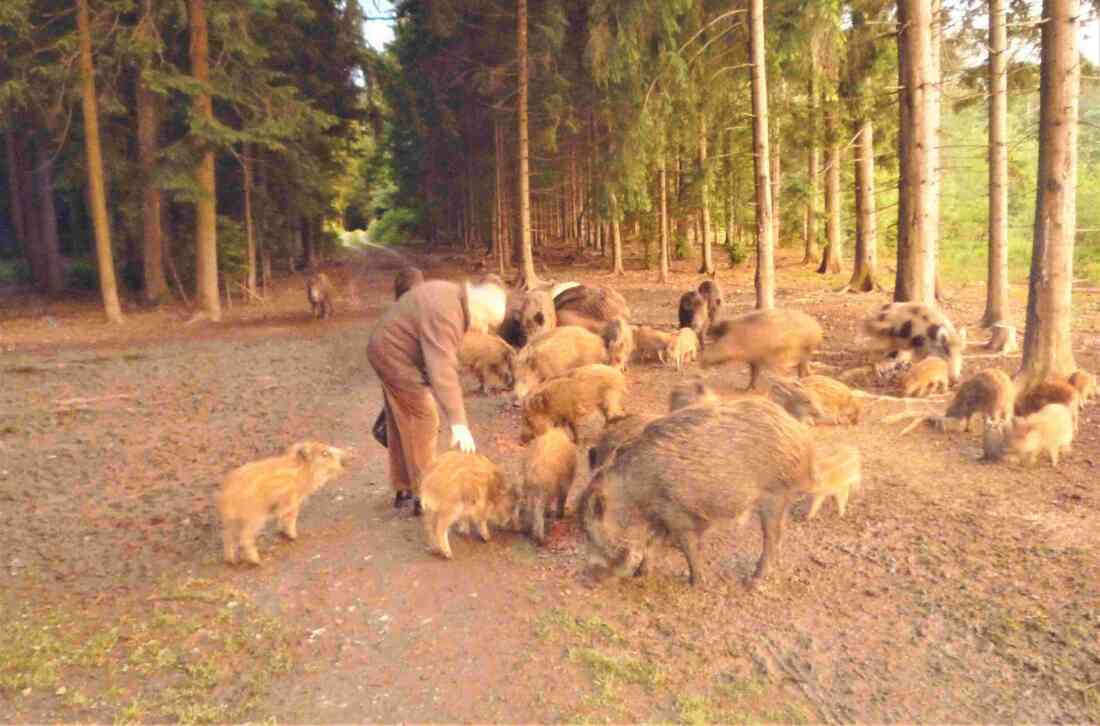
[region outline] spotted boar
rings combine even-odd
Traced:
[[[465,332],[458,355],[458,359],[460,366],[472,372],[479,382],[481,393],[485,393],[488,384],[511,390],[514,384],[515,351],[500,337],[473,330]]]
[[[350,455],[348,451],[313,441],[303,441],[290,446],[283,455],[246,464],[230,472],[214,500],[222,521],[225,562],[236,564],[242,551],[245,561],[259,566],[260,560],[254,540],[272,515],[277,518],[281,533],[291,540],[297,539],[297,518],[301,505],[310,495],[341,474]]]
[[[1027,416],[1040,410],[1049,404],[1056,403],[1064,405],[1070,411],[1073,421],[1073,428],[1076,433],[1078,426],[1078,417],[1080,397],[1077,388],[1065,381],[1051,380],[1034,385],[1029,388],[1021,395],[1017,396],[1014,409],[1016,416]]]
[[[524,443],[554,426],[564,426],[570,431],[574,440],[578,440],[578,427],[584,419],[599,411],[607,422],[624,417],[623,402],[626,385],[625,377],[621,371],[603,364],[593,364],[574,369],[568,375],[550,380],[533,389],[523,402],[523,422],[521,439]]]
[[[773,403],[757,396],[715,405],[688,406],[651,422],[641,433],[619,448],[610,462],[599,470],[579,502],[578,515],[585,533],[594,570],[622,576],[646,573],[652,545],[662,540],[680,548],[687,560],[692,585],[704,583],[700,550],[703,535],[713,523],[731,519],[744,521],[754,512],[760,517],[763,533],[763,552],[756,566],[754,581],[764,578],[776,556],[791,503],[813,489],[814,447],[808,430]]]
[[[307,297],[311,307],[312,313],[315,318],[324,319],[328,318],[333,312],[333,290],[328,276],[322,271],[309,276],[307,283]]]
[[[689,328],[694,331],[701,341],[710,326],[710,322],[707,302],[702,295],[694,291],[683,293],[680,299],[678,313],[679,329]]]
[[[575,476],[577,460],[577,447],[563,429],[554,426],[532,440],[526,447],[523,460],[524,482],[521,508],[529,531],[539,544],[545,543],[545,518],[553,511],[559,519],[564,518],[566,501]]]
[[[685,364],[693,362],[697,359],[700,345],[699,337],[691,327],[684,327],[674,334],[666,350],[665,357],[666,362],[674,365],[677,371],[681,372]]]
[[[621,370],[625,371],[634,351],[634,335],[631,327],[624,319],[616,319],[606,324],[601,334],[608,356],[608,364]]]
[[[946,393],[949,388],[949,371],[947,361],[937,356],[929,356],[915,364],[906,372],[901,381],[901,396],[906,397],[922,397],[935,393]]]
[[[424,281],[424,275],[421,270],[413,266],[406,266],[399,270],[394,279],[394,285],[395,299],[399,299],[406,292]]]
[[[423,510],[423,526],[429,548],[449,560],[453,557],[449,541],[449,530],[456,522],[464,529],[475,526],[482,540],[487,542],[491,539],[490,526],[511,526],[517,502],[515,492],[508,486],[499,468],[484,455],[453,450],[442,454],[425,474],[420,485],[420,499]]]
[[[822,341],[824,333],[816,320],[802,312],[778,309],[756,311],[718,323],[711,330],[713,342],[707,345],[701,356],[703,367],[732,362],[748,362],[750,369],[749,388],[756,388],[762,369],[777,371],[797,364],[799,377],[810,375],[810,358]]]
[[[656,359],[664,363],[666,350],[673,337],[671,333],[653,328],[649,326],[632,326],[634,335],[635,353],[639,360]]]
[[[572,369],[591,364],[607,362],[607,350],[600,336],[578,326],[560,326],[535,338],[517,355],[515,363],[515,391],[517,404],[536,386],[545,381],[565,375]]]
[[[813,499],[807,519],[814,518],[823,502],[830,496],[834,498],[837,504],[839,516],[844,517],[850,493],[861,485],[861,456],[859,450],[852,446],[842,445],[825,452],[820,446],[816,452],[813,491]]]
[[[963,353],[966,346],[966,329],[957,331],[951,322],[939,309],[926,304],[911,302],[897,302],[884,305],[864,321],[863,329],[870,339],[872,348],[885,351],[911,350],[920,358],[934,351],[940,351],[947,359],[949,366],[949,376],[952,384],[957,383],[961,377]]]
[[[987,418],[994,423],[1006,423],[1012,421],[1016,395],[1016,389],[1008,375],[999,369],[985,369],[961,384],[942,419],[944,428],[950,422],[964,422],[963,430],[969,432],[973,417],[978,416]]]
[[[1073,423],[1071,410],[1062,404],[1052,403],[1025,417],[1017,417],[1007,433],[1007,449],[1028,465],[1035,465],[1038,461],[1039,453],[1046,452],[1053,466],[1057,468],[1060,454],[1069,453],[1073,439]]]

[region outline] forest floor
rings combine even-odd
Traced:
[[[1059,468],[979,463],[980,434],[911,432],[880,422],[902,404],[882,400],[858,426],[815,428],[819,441],[855,443],[864,454],[864,481],[841,519],[831,503],[811,522],[800,504],[786,533],[781,566],[758,591],[744,587],[761,547],[758,527],[717,526],[706,539],[707,588],[689,588],[683,556],[665,550],[647,577],[582,585],[583,543],[573,522],[558,525],[544,550],[518,534],[499,533],[490,544],[457,535],[451,563],[427,553],[419,520],[392,506],[383,452],[368,433],[381,404],[379,386],[364,357],[369,329],[391,299],[392,259],[376,256],[327,268],[342,291],[332,320],[312,321],[299,279],[285,279],[265,305],[235,306],[222,323],[186,326],[182,307],[131,312],[126,327],[105,326],[94,301],[64,305],[8,296],[0,307],[0,716],[0,721],[559,722],[1099,722],[1100,713],[1100,415],[1088,408],[1072,454]],[[227,470],[307,437],[358,448],[357,464],[304,506],[298,542],[261,537],[262,568],[226,567],[210,497]],[[869,361],[855,340],[858,322],[886,296],[835,293],[847,278],[822,279],[784,253],[779,259],[777,304],[813,313],[827,331],[817,370],[835,374]],[[673,327],[679,294],[697,283],[693,262],[677,263],[671,284],[658,286],[651,271],[609,278],[598,259],[555,276],[618,287],[632,306],[634,321]],[[503,395],[467,396],[478,448],[515,477],[519,472],[518,412]],[[629,372],[628,411],[663,412],[676,372],[653,365],[634,365]],[[1076,297],[1075,340],[1079,365],[1100,370],[1100,297]],[[971,329],[983,310],[983,285],[948,286],[948,314]],[[721,270],[728,317],[753,305],[752,269]],[[1014,370],[1018,357],[989,357],[976,345],[967,352],[966,374],[992,365]],[[458,277],[456,263],[417,258],[432,276]],[[707,380],[744,383],[745,369],[707,371]],[[1022,318],[1025,288],[1013,287],[1013,311]]]

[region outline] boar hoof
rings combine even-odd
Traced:
[[[394,508],[400,508],[408,501],[412,498],[412,492],[405,490],[397,491],[394,502]]]
[[[418,517],[422,515],[423,510],[421,502],[419,497],[413,497],[413,516]]]

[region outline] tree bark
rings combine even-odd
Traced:
[[[857,223],[856,247],[851,278],[848,284],[850,292],[871,292],[876,288],[877,242],[876,203],[875,196],[873,123],[868,117],[863,119],[859,133],[858,156],[855,167],[856,177]]]
[[[620,211],[616,194],[612,191],[609,195],[612,219],[612,273],[619,276],[624,275],[622,235],[621,230]]]
[[[34,174],[39,210],[39,256],[43,277],[42,281],[44,292],[55,297],[64,291],[64,274],[62,265],[53,185],[52,181],[53,159],[47,144],[39,138],[35,145],[36,159]]]
[[[767,88],[765,58],[765,40],[763,14],[763,0],[749,0],[750,44],[750,61],[752,68],[752,96],[756,223],[756,250],[757,254],[755,278],[756,296],[756,308],[761,309],[773,308],[775,295],[773,229],[770,192]]]
[[[518,106],[519,161],[519,183],[520,243],[522,247],[523,263],[521,278],[523,287],[529,289],[540,283],[534,267],[532,241],[529,178],[528,94],[529,89],[528,66],[528,0],[518,0],[517,15],[517,59],[519,71]]]
[[[936,211],[935,200],[938,190],[934,148],[938,142],[936,136],[935,89],[940,80],[934,76],[935,62],[933,55],[932,8],[928,0],[898,0],[898,42],[900,93],[899,159],[901,170],[899,201],[897,276],[894,295],[895,301],[911,301],[932,304],[935,300],[936,258]]]
[[[28,131],[17,132],[17,156],[23,160],[18,175],[26,237],[26,243],[23,250],[29,267],[34,287],[40,290],[46,290],[46,271],[42,227],[43,216],[41,212],[42,206],[39,202],[38,181],[35,171],[34,135]]]
[[[1041,51],[1039,150],[1035,219],[1026,326],[1021,367],[1016,377],[1025,387],[1053,376],[1067,376],[1076,369],[1072,348],[1071,326],[1074,235],[1076,224],[1077,143],[1080,70],[1077,24],[1080,9],[1078,0],[1044,0]]]
[[[778,123],[776,124],[774,143],[770,151],[771,173],[771,190],[772,228],[772,238],[775,245],[779,245],[781,240],[781,216],[780,212],[781,190],[781,152],[782,146]]]
[[[989,0],[990,46],[988,65],[990,94],[989,101],[989,202],[988,225],[988,267],[986,309],[981,321],[982,327],[991,327],[1005,321],[1008,305],[1008,278],[1007,212],[1008,198],[1007,103],[1007,37],[1005,0]]]
[[[711,221],[709,201],[709,175],[707,165],[707,130],[705,118],[701,118],[699,142],[700,148],[700,162],[702,175],[701,194],[701,210],[702,264],[700,272],[712,276],[715,272],[715,264],[713,259]]]
[[[136,92],[139,163],[142,171],[143,197],[143,298],[147,304],[157,304],[168,296],[168,283],[165,275],[162,224],[162,194],[155,180],[159,122],[156,96],[145,81],[146,68],[142,67],[138,74]],[[142,17],[137,30],[140,41],[149,42],[154,35],[152,0],[144,0]]]
[[[504,202],[503,198],[504,186],[503,134],[498,117],[494,115],[493,123],[494,135],[494,167],[495,172],[494,187],[495,200],[494,209],[494,240],[497,259],[498,273],[503,280],[505,275],[507,257],[505,235],[506,226],[504,214]]]
[[[826,224],[828,244],[817,272],[822,274],[831,273],[840,273],[843,253],[842,246],[840,209],[840,146],[834,137],[829,145],[826,179]]]
[[[242,150],[241,160],[243,180],[243,212],[246,229],[247,261],[247,287],[252,297],[257,294],[257,254],[256,241],[253,220],[252,200],[253,192],[253,162],[251,145],[246,143]]]
[[[82,102],[88,172],[89,192],[95,234],[98,274],[101,294],[107,319],[113,323],[122,323],[123,319],[118,293],[113,261],[109,221],[107,209],[100,140],[89,14],[88,0],[77,0],[77,18],[80,41],[80,62],[82,86]]]
[[[669,274],[669,223],[667,203],[667,177],[666,160],[662,154],[659,163],[659,174],[660,200],[659,209],[660,219],[659,282],[667,283]]]
[[[26,250],[28,239],[27,230],[25,221],[21,183],[22,164],[17,149],[14,125],[8,125],[5,129],[5,143],[8,166],[8,175],[9,201],[16,242],[21,249]]]
[[[205,140],[199,139],[202,150],[196,173],[199,197],[196,203],[196,296],[201,310],[210,321],[217,322],[221,320],[221,308],[219,295],[216,220],[216,188],[214,152]],[[208,30],[205,9],[205,0],[188,0],[190,32],[190,58],[195,81],[205,88],[209,83],[209,63]],[[208,122],[213,122],[212,100],[208,92],[202,91],[194,98],[196,116]]]

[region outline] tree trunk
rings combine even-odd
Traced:
[[[168,285],[164,270],[163,236],[161,222],[162,194],[155,180],[159,122],[156,95],[145,81],[146,68],[142,67],[138,74],[136,92],[139,163],[142,171],[143,199],[142,217],[143,223],[143,296],[146,303],[157,304],[168,296]],[[140,41],[148,43],[154,38],[152,0],[143,0],[143,15],[137,31]]]
[[[9,201],[16,242],[21,249],[26,250],[28,242],[27,228],[25,222],[21,182],[22,164],[17,150],[14,125],[8,125],[5,129],[5,143],[8,168]]]
[[[707,132],[705,118],[700,120],[700,134],[699,138],[700,152],[700,161],[702,177],[701,192],[701,210],[702,264],[700,272],[712,276],[715,272],[712,247],[711,219],[709,201],[709,175],[707,167]]]
[[[935,302],[936,250],[935,198],[938,193],[934,148],[938,142],[935,133],[934,90],[940,80],[934,76],[935,63],[932,48],[932,9],[928,0],[898,0],[898,41],[900,93],[899,161],[900,165],[897,276],[894,297],[895,301],[912,301],[930,304]]]
[[[498,273],[503,280],[505,275],[507,257],[505,235],[506,224],[504,214],[504,202],[503,198],[504,184],[503,134],[498,118],[494,115],[493,123],[494,135],[494,165],[495,169],[494,190],[495,197],[494,212],[494,239],[496,250]]]
[[[619,276],[624,275],[623,250],[621,231],[620,212],[616,194],[612,191],[609,195],[612,219],[612,273]]]
[[[665,157],[662,155],[659,162],[659,170],[660,202],[659,207],[660,221],[659,282],[667,283],[669,274],[669,223],[667,203],[667,173]]]
[[[781,190],[781,135],[778,128],[780,124],[776,123],[774,144],[770,150],[771,174],[771,190],[772,228],[772,237],[774,245],[779,245],[781,240],[781,216],[780,212]]]
[[[527,0],[518,0],[517,15],[517,59],[519,71],[518,107],[519,161],[519,203],[520,243],[522,247],[523,263],[521,274],[522,287],[529,289],[540,283],[534,267],[531,222],[529,176],[528,96],[529,87],[528,68],[528,33]]]
[[[871,292],[876,288],[877,244],[876,202],[875,197],[873,124],[868,116],[863,121],[860,129],[856,165],[857,233],[852,275],[848,285],[852,292]]]
[[[89,192],[95,234],[98,272],[101,296],[108,321],[114,323],[122,323],[123,319],[118,294],[111,245],[111,239],[104,183],[93,60],[88,0],[77,0],[77,18],[80,41],[80,62],[82,86],[82,102],[88,172]]]
[[[26,237],[24,252],[31,274],[33,285],[40,290],[46,290],[47,282],[42,226],[43,218],[39,201],[37,176],[35,172],[35,157],[33,135],[30,131],[17,132],[17,154],[23,162],[18,174]]]
[[[1025,386],[1045,380],[1049,376],[1067,376],[1076,369],[1072,348],[1071,326],[1074,235],[1076,223],[1077,140],[1080,73],[1077,20],[1080,13],[1079,0],[1044,0],[1041,51],[1039,150],[1034,234],[1023,358],[1017,377]]]
[[[39,258],[42,269],[45,293],[53,296],[60,295],[64,289],[64,275],[61,258],[54,193],[52,181],[53,159],[47,144],[40,139],[36,144],[36,161],[34,173],[37,193],[40,220],[39,227],[39,240],[40,245]]]
[[[808,97],[810,105],[807,122],[809,137],[807,180],[807,199],[805,211],[804,236],[804,252],[803,265],[816,264],[820,253],[817,242],[817,219],[818,175],[820,159],[816,129],[817,113],[817,101],[815,77],[816,53],[816,43],[811,37],[811,65],[808,86]]]
[[[991,327],[1005,321],[1008,305],[1008,278],[1007,213],[1008,197],[1007,104],[1007,42],[1006,17],[1004,0],[989,0],[990,29],[989,76],[989,202],[988,225],[988,269],[986,309],[981,321],[982,327]]]
[[[752,102],[756,219],[756,250],[757,254],[755,280],[756,294],[756,308],[761,309],[774,308],[775,285],[772,211],[770,202],[768,115],[763,8],[763,0],[749,0],[750,42],[750,61],[752,68]]]
[[[257,295],[257,252],[252,210],[253,170],[252,147],[247,143],[243,146],[241,159],[243,179],[243,211],[246,230],[247,260],[247,287],[252,296]]]
[[[221,318],[218,278],[216,219],[216,188],[214,152],[205,141],[199,140],[202,150],[196,173],[198,188],[198,199],[196,203],[196,296],[202,313],[212,322],[218,322]],[[195,81],[204,86],[209,83],[209,64],[208,31],[205,10],[205,0],[188,0],[190,31],[190,58]],[[199,92],[194,99],[196,116],[209,123],[213,121],[212,99],[208,93]]]
[[[834,137],[829,145],[826,179],[826,224],[828,244],[817,272],[823,274],[841,272],[843,250],[842,245],[840,209],[840,146]]]

